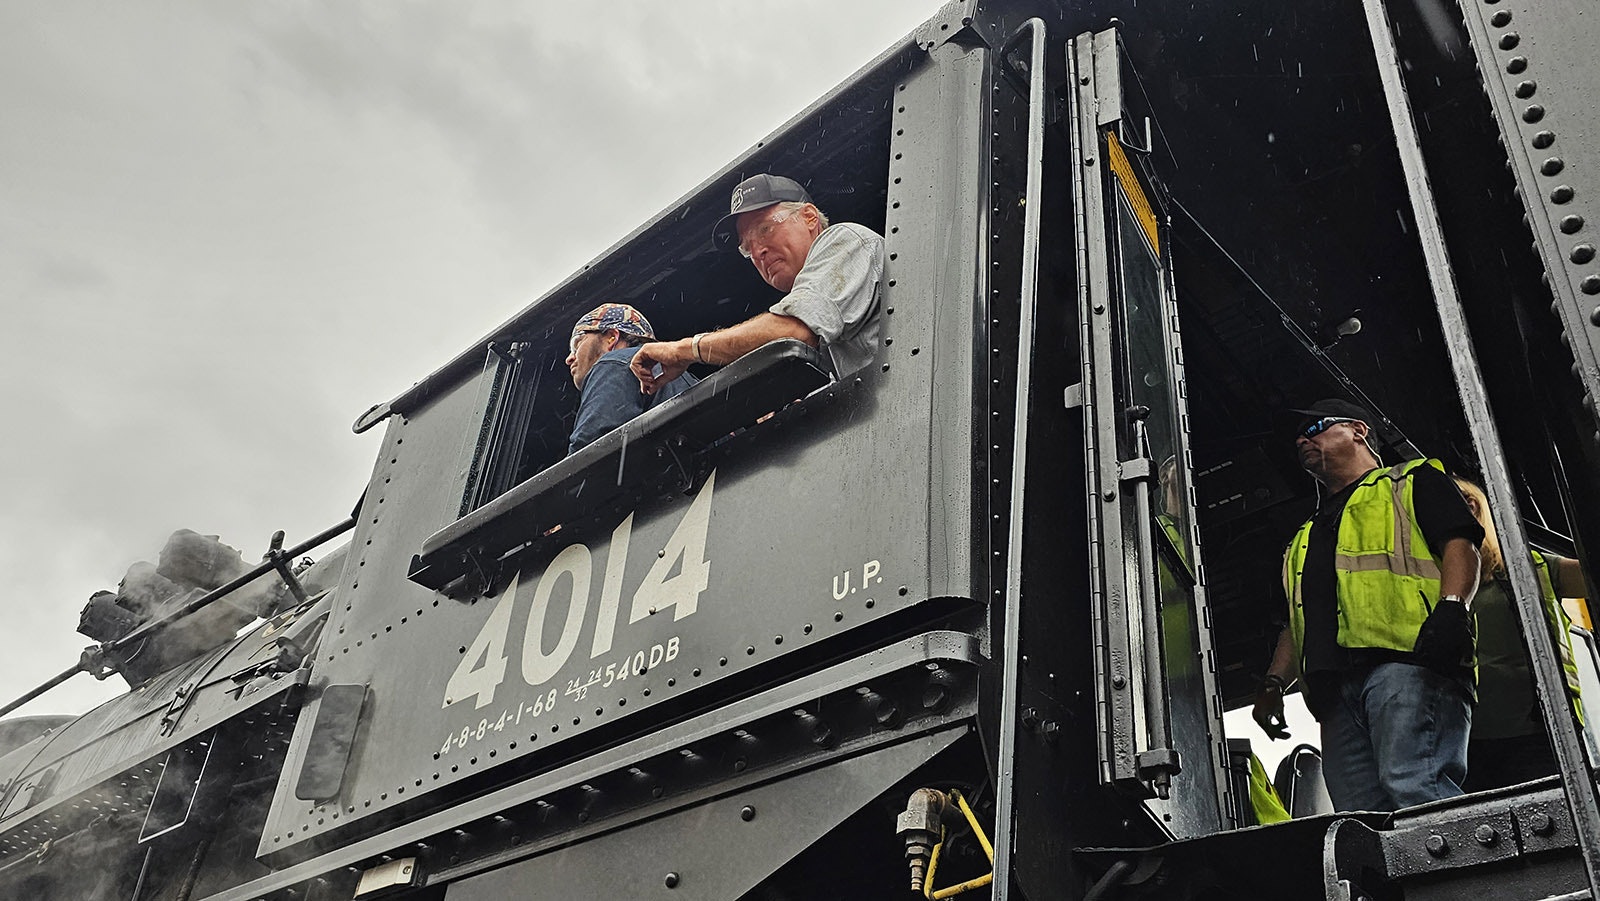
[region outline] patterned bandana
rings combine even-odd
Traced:
[[[644,315],[630,305],[617,303],[604,303],[578,320],[572,332],[573,339],[584,333],[601,332],[616,328],[622,333],[654,341],[655,334],[651,325]]]

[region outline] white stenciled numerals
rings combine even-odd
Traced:
[[[597,619],[595,633],[591,648],[591,658],[599,656],[611,650],[617,615],[621,597],[624,568],[629,546],[634,515],[630,513],[614,530],[607,555],[606,570],[602,587],[599,613]]]
[[[548,566],[540,579],[534,595],[523,646],[522,673],[525,681],[532,686],[539,686],[557,674],[576,646],[587,610],[592,569],[590,552],[583,544],[574,543],[563,550]],[[559,639],[549,655],[543,651],[545,629],[551,618],[551,601],[556,589],[566,576],[571,576],[570,601],[566,606]]]
[[[526,608],[519,672],[528,686],[540,687],[561,672],[578,646],[588,619],[595,565],[589,546],[573,542],[556,555],[538,577],[519,572],[501,596],[447,682],[443,708],[472,699],[478,709],[492,704],[508,665],[507,644],[515,609],[521,602]],[[672,607],[677,621],[697,611],[699,595],[707,588],[711,571],[706,552],[715,476],[713,472],[691,504],[633,595],[629,624]],[[624,590],[624,577],[634,518],[630,513],[612,532],[600,588],[600,598],[590,645],[590,660],[611,653]],[[640,650],[630,657],[640,662],[639,670],[619,667],[617,671],[642,672],[649,655]],[[672,652],[675,657],[677,638],[671,638]]]
[[[497,686],[503,681],[506,667],[505,642],[515,604],[514,590],[509,590],[499,598],[484,627],[468,648],[448,681],[443,706],[447,707],[471,697],[477,698],[475,708],[481,708],[492,703]]]
[[[709,581],[710,563],[705,558],[705,546],[709,529],[710,505],[715,476],[714,472],[686,513],[634,596],[629,622],[633,623],[669,607],[674,607],[674,621],[695,613],[699,594],[705,590]]]

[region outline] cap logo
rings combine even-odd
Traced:
[[[755,186],[750,186],[740,185],[734,190],[731,200],[730,213],[738,212],[743,205],[747,192],[753,190]]]

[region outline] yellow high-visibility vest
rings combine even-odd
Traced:
[[[1334,567],[1336,587],[1337,641],[1341,647],[1413,651],[1418,632],[1440,597],[1440,565],[1431,552],[1414,515],[1412,472],[1426,464],[1444,472],[1440,460],[1418,459],[1366,473],[1354,488],[1344,508],[1337,532]],[[1295,536],[1284,555],[1283,582],[1289,605],[1291,632],[1303,666],[1304,647],[1303,572],[1313,521],[1308,519]]]
[[[1264,766],[1258,757],[1252,752],[1249,757],[1249,799],[1258,825],[1266,825],[1290,820],[1291,816],[1276,789],[1267,776]]]
[[[1577,663],[1571,642],[1570,628],[1571,622],[1555,591],[1548,563],[1536,550],[1532,554],[1541,593],[1547,623],[1552,632],[1560,658],[1569,699],[1578,723],[1582,724],[1584,720],[1580,697],[1581,687]]]

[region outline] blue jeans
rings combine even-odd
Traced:
[[[1461,795],[1467,769],[1467,744],[1471,721],[1471,707],[1458,683],[1427,668],[1407,663],[1386,663],[1370,668],[1357,668],[1341,673],[1336,696],[1327,704],[1321,721],[1324,778],[1334,808],[1339,811],[1388,811]]]

